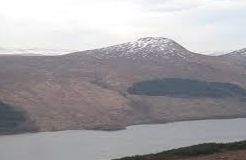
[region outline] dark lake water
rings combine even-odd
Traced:
[[[241,119],[213,120],[187,121],[164,124],[130,126],[126,130],[114,131],[90,131],[86,130],[74,131],[46,132],[30,134],[0,136],[0,160],[107,160],[132,155],[153,153],[169,149],[196,144],[207,142],[229,142],[242,140],[246,140],[246,118]]]

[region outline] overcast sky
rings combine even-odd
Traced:
[[[223,51],[246,48],[246,0],[0,0],[0,48],[62,48],[83,50],[106,46],[134,40],[141,37],[152,36],[158,36],[170,38],[178,42],[191,51],[206,53],[217,51]]]

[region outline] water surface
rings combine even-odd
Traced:
[[[0,160],[107,160],[132,155],[153,153],[169,149],[196,144],[207,142],[229,142],[242,140],[246,140],[246,118],[240,119],[216,120],[208,120],[190,121],[151,125],[143,125],[129,126],[126,130],[114,131],[90,131],[86,130],[74,131],[46,132],[30,134],[0,136]]]

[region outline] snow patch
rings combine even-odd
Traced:
[[[174,58],[178,58],[185,59],[194,55],[178,44],[174,41],[166,38],[158,37],[147,37],[145,38],[141,38],[135,41],[112,46],[99,49],[89,51],[86,53],[92,55],[95,57],[101,59],[106,58],[121,57],[125,57],[131,59],[136,59],[141,58],[145,59],[158,58],[163,58],[167,59]]]

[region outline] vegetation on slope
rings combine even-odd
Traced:
[[[240,141],[242,142],[226,143],[228,144],[218,143],[208,143],[202,144],[176,149],[171,150],[162,152],[161,153],[145,155],[141,156],[137,156],[129,157],[118,159],[119,160],[173,160],[182,158],[186,158],[204,155],[209,155],[214,153],[218,153],[226,151],[241,150],[245,150],[246,148],[246,141]]]
[[[242,97],[246,96],[246,90],[234,84],[227,83],[211,82],[195,80],[185,79],[169,78],[171,79],[160,79],[144,81],[139,82],[134,84],[130,87],[128,88],[128,92],[131,94],[141,95],[156,96],[169,96],[200,97],[214,97],[218,98],[229,97],[233,97],[238,96]]]
[[[26,127],[25,129],[23,125],[26,121],[26,116],[24,112],[20,111],[19,111],[15,109],[11,106],[4,103],[0,101],[0,134],[17,133],[27,131],[29,130]]]

